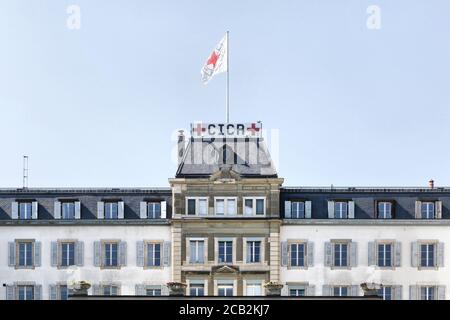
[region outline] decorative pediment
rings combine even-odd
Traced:
[[[239,272],[239,271],[238,267],[234,266],[226,265],[222,265],[224,266],[216,266],[212,268],[212,273],[219,274],[235,274]]]
[[[224,165],[220,167],[218,171],[217,171],[211,175],[210,180],[213,181],[221,183],[232,183],[237,181],[241,179],[240,175],[229,166]]]

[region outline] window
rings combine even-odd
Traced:
[[[215,201],[215,214],[220,216],[227,215],[236,215],[237,213],[236,198],[216,198]]]
[[[149,296],[161,296],[161,289],[151,288],[147,288],[146,291],[146,295]]]
[[[346,202],[340,201],[336,201],[335,203],[334,201],[335,211],[335,218],[338,219],[346,219],[348,216],[348,203]]]
[[[19,285],[18,287],[17,285],[18,293],[18,300],[34,300],[34,286],[30,285]]]
[[[61,218],[64,219],[75,219],[75,203],[73,202],[62,202],[61,205]]]
[[[105,202],[104,204],[105,214],[104,212],[105,219],[118,219],[118,202]]]
[[[66,266],[71,266],[75,265],[75,243],[73,242],[63,242],[59,245],[61,245],[61,266],[65,267]]]
[[[117,296],[118,294],[118,287],[114,285],[104,285],[103,288],[103,295],[106,296]]]
[[[435,206],[434,202],[422,202],[421,205],[421,218],[424,219],[434,219],[435,217]]]
[[[420,289],[420,299],[423,300],[435,300],[435,287],[433,286],[421,286]]]
[[[306,288],[290,288],[289,291],[289,296],[306,296]]]
[[[21,267],[33,267],[34,263],[33,258],[34,254],[33,249],[34,244],[31,240],[26,242],[19,242],[17,243],[18,253],[18,258],[19,256],[18,262],[18,266]]]
[[[380,296],[384,299],[382,300],[392,300],[392,287],[390,286],[383,286],[383,287],[379,289],[378,294]]]
[[[204,296],[204,284],[190,284],[190,287],[189,292],[190,296]]]
[[[254,215],[261,216],[265,214],[265,198],[244,198],[244,215]]]
[[[233,296],[233,285],[231,284],[219,284],[218,287],[218,296]]]
[[[233,242],[231,241],[218,241],[218,263],[232,263],[233,261]]]
[[[146,266],[148,267],[152,267],[161,266],[161,244],[159,243],[147,243],[147,257]]]
[[[207,215],[208,213],[208,198],[187,198],[187,214],[190,215]]]
[[[305,217],[305,202],[301,201],[292,201],[291,204],[291,218],[296,219],[306,218]]]
[[[381,267],[392,267],[392,249],[393,245],[389,243],[390,244],[378,244],[378,250],[377,254],[378,258],[378,266]]]
[[[305,265],[305,261],[306,247],[305,243],[293,243],[291,244],[290,245],[290,266],[293,267],[304,267]]]
[[[342,297],[348,296],[348,287],[344,286],[334,286],[333,289],[333,296]]]
[[[32,202],[20,202],[19,205],[19,219],[23,219],[24,220],[28,219],[32,219]]]
[[[147,217],[150,219],[160,219],[161,217],[161,203],[159,202],[148,202],[147,205]]]
[[[261,241],[247,241],[247,252],[246,250],[247,256],[247,263],[260,263],[261,261]]]
[[[421,244],[420,247],[420,267],[434,267],[435,265],[435,244]]]
[[[391,219],[392,217],[392,203],[390,202],[381,201],[383,202],[378,202],[377,208],[378,210],[378,218],[381,219]]]
[[[260,283],[247,283],[246,288],[246,296],[261,296],[262,294],[262,287]]]
[[[66,300],[68,299],[69,291],[67,285],[60,285],[59,288],[60,293],[59,297],[60,295],[60,300]]]
[[[334,266],[337,267],[347,267],[348,265],[348,243],[334,243]]]
[[[204,240],[190,240],[190,260],[189,262],[193,264],[203,264],[205,259]]]
[[[108,267],[114,267],[118,266],[118,244],[117,242],[113,242],[111,243],[104,243],[104,255],[103,266]]]

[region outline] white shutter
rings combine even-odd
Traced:
[[[79,201],[75,201],[75,219],[79,220],[80,218],[81,220],[81,202]]]
[[[18,215],[19,205],[17,201],[13,201],[11,205],[11,215],[12,219],[18,219]]]
[[[165,201],[161,201],[161,217],[162,219],[166,219],[167,217],[167,202]]]
[[[395,241],[394,244],[394,266],[397,267],[401,267],[401,261],[402,255],[401,257],[402,246],[401,242],[397,241]]]
[[[355,242],[351,242],[349,243],[350,255],[350,266],[353,267],[357,267],[357,243]]]
[[[335,207],[334,206],[334,201],[328,201],[328,218],[330,219],[334,219],[335,217],[334,211]]]
[[[76,265],[79,266],[83,266],[84,264],[84,244],[82,241],[78,241],[76,242],[75,243],[75,253]]]
[[[161,295],[164,296],[169,296],[169,290],[167,285],[162,285],[161,288]]]
[[[358,285],[352,285],[350,289],[350,296],[357,297],[355,296],[359,296],[360,290],[360,286]]]
[[[120,241],[119,246],[119,252],[120,262],[120,266],[126,266],[127,262],[127,243],[124,241]]]
[[[32,204],[32,219],[38,219],[38,203],[37,201],[33,201]]]
[[[412,242],[411,245],[411,266],[414,267],[418,267],[419,259],[419,246],[418,242]]]
[[[348,204],[348,218],[350,219],[354,219],[355,217],[355,206],[354,201],[349,201]]]
[[[16,246],[15,242],[9,242],[8,245],[8,266],[13,267],[16,265],[16,261],[15,263],[16,257]]]
[[[444,300],[446,299],[445,294],[445,290],[446,286],[444,285],[439,285],[437,288],[438,293],[437,296],[438,300]]]
[[[416,201],[415,204],[415,218],[417,219],[421,219],[421,201]]]
[[[49,300],[57,300],[57,286],[55,285],[49,285]]]
[[[138,267],[144,267],[144,250],[145,244],[144,246],[144,241],[137,241],[136,244],[136,255],[137,259],[136,263]]]
[[[140,218],[142,219],[146,219],[147,217],[147,202],[143,201],[141,201],[140,204]]]
[[[312,242],[307,242],[307,266],[309,267],[313,267],[314,265],[314,243]]]
[[[53,267],[57,267],[58,265],[58,244],[56,241],[52,241],[51,244],[51,266]]]
[[[99,241],[95,241],[94,244],[94,266],[99,267],[101,266],[101,242]]]
[[[34,266],[36,267],[40,267],[41,265],[41,242],[35,242],[34,245]]]
[[[95,296],[100,296],[101,294],[101,286],[97,284],[94,284],[92,288],[93,294]]]
[[[54,202],[54,219],[61,219],[61,202],[57,200],[55,201]]]
[[[392,286],[392,291],[393,289],[392,296],[393,300],[402,300],[402,286],[400,285],[395,285],[397,286]]]
[[[289,219],[291,218],[291,201],[285,201],[285,214],[284,218]]]
[[[307,219],[311,219],[312,217],[312,202],[310,201],[305,201],[305,218]]]
[[[333,296],[332,293],[332,287],[328,285],[323,285],[322,290],[322,296],[328,297],[329,296]]]
[[[171,242],[169,241],[165,241],[163,244],[163,266],[170,266],[171,258]]]
[[[287,266],[288,264],[288,243],[286,241],[282,241],[284,242],[281,242],[281,266]]]
[[[410,288],[410,300],[418,300],[418,286],[414,285],[411,285]]]
[[[34,300],[41,300],[42,298],[42,285],[35,285],[34,288]]]
[[[368,245],[368,264],[369,266],[373,266],[377,264],[376,261],[376,246],[377,246],[376,242],[369,242]]]
[[[6,300],[15,300],[16,298],[15,294],[16,286],[14,285],[7,285],[6,290]]]
[[[325,248],[324,252],[325,254],[324,261],[324,265],[330,267],[333,265],[332,260],[332,243],[330,242],[325,242]]]
[[[435,205],[436,211],[436,219],[442,219],[442,201],[436,201]]]
[[[438,242],[436,246],[437,246],[437,257],[436,266],[439,267],[444,267],[444,243],[442,242]]]
[[[119,201],[118,204],[118,219],[124,219],[124,201]]]
[[[97,218],[100,219],[104,219],[104,202],[100,201],[98,202],[97,203]]]
[[[315,286],[313,285],[308,285],[306,288],[306,295],[309,296],[315,296]]]
[[[136,284],[135,288],[135,292],[136,296],[146,296],[146,286],[142,284]]]

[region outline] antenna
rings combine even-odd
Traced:
[[[28,157],[29,156],[25,155],[23,157],[23,189],[29,188],[28,187]]]

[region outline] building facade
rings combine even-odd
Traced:
[[[283,284],[281,294],[295,296],[362,296],[361,283],[376,283],[381,285],[380,294],[386,299],[443,300],[448,298],[450,254],[449,250],[450,210],[450,189],[430,186],[422,188],[323,188],[285,187],[274,166],[262,135],[261,123],[246,124],[194,124],[188,141],[180,134],[178,144],[179,167],[168,188],[128,189],[0,189],[0,281],[4,286],[0,293],[0,299],[65,299],[74,281],[88,281],[92,286],[88,293],[95,295],[168,295],[168,282],[186,283],[185,294],[201,296],[229,296],[266,295],[266,283]]]

